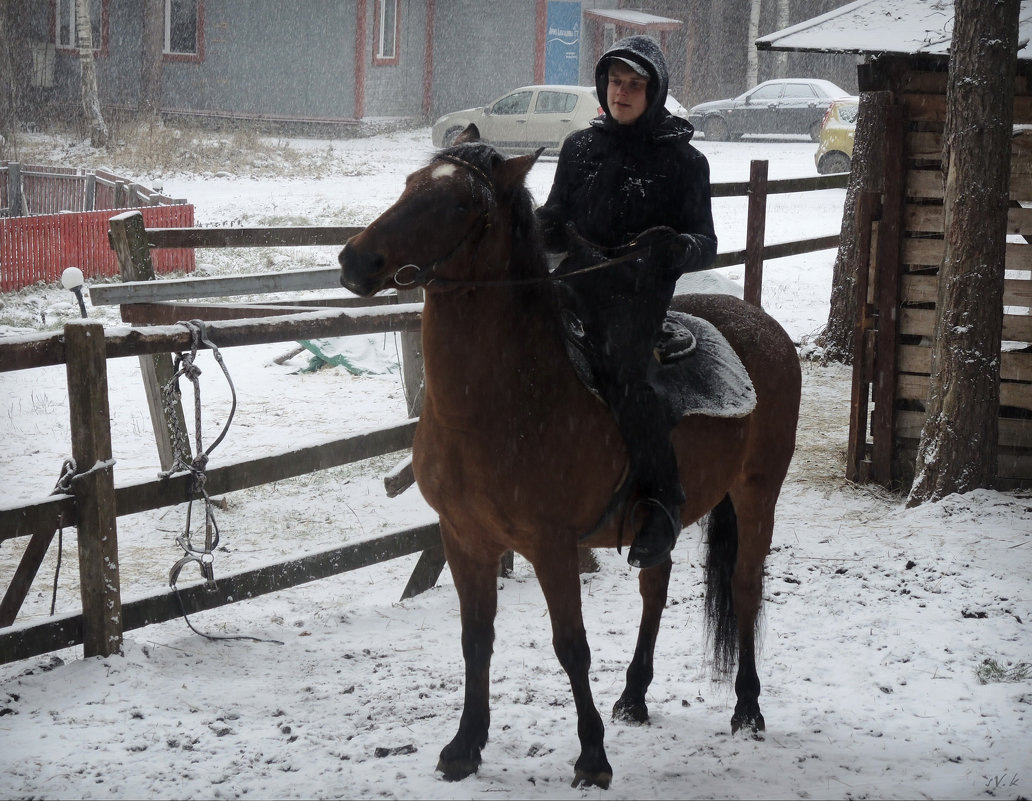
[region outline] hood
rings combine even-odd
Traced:
[[[660,122],[668,113],[664,107],[667,95],[669,77],[665,58],[659,44],[653,37],[645,35],[633,35],[619,40],[601,56],[595,67],[595,83],[600,105],[608,118],[609,112],[607,96],[609,58],[620,58],[633,62],[646,70],[650,77],[647,89],[648,107],[636,125],[651,128]]]

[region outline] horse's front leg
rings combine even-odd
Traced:
[[[575,764],[575,773],[572,786],[596,786],[606,789],[612,780],[612,770],[604,750],[604,725],[593,700],[589,682],[590,654],[582,617],[577,547],[571,547],[534,561],[534,567],[548,606],[553,632],[553,645],[560,663],[569,676],[578,718],[578,734],[581,746],[581,753]]]
[[[647,722],[649,715],[645,697],[653,677],[654,652],[663,611],[666,602],[672,563],[668,558],[665,563],[639,571],[639,590],[643,604],[638,636],[635,652],[627,671],[625,689],[613,709],[613,718],[643,723]]]
[[[490,720],[489,697],[489,675],[494,636],[494,622],[497,606],[497,580],[500,552],[470,553],[468,541],[457,547],[453,542],[455,534],[442,518],[442,532],[447,558],[459,599],[462,632],[461,643],[465,666],[465,684],[464,705],[457,734],[441,752],[437,768],[448,781],[460,780],[476,772],[481,762],[481,751],[487,742]]]

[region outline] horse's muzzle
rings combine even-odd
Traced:
[[[341,266],[341,274],[340,281],[342,286],[359,296],[370,296],[382,288],[382,273],[384,262],[382,254],[369,252],[356,247],[349,242],[344,247],[337,258]]]

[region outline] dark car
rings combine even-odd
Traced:
[[[824,115],[833,101],[851,94],[829,81],[820,79],[791,78],[766,81],[735,98],[707,102],[692,107],[689,112],[689,119],[706,139],[712,141],[736,140],[745,135],[808,135],[812,141],[817,141]]]

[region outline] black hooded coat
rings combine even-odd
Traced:
[[[588,128],[571,134],[562,146],[550,195],[537,214],[547,250],[569,252],[557,272],[572,274],[561,282],[565,320],[593,369],[598,389],[611,409],[628,448],[632,472],[644,494],[672,511],[683,499],[677,476],[676,458],[669,438],[670,420],[647,378],[653,351],[679,275],[711,266],[717,249],[712,218],[708,161],[690,144],[694,126],[666,111],[668,74],[662,51],[651,36],[632,36],[620,40],[601,57],[595,71],[597,93],[605,114],[594,120]],[[609,114],[607,98],[609,59],[617,57],[629,60],[648,71],[645,112],[634,124],[620,125]],[[638,255],[611,267],[578,272],[618,254],[625,244]],[[654,243],[649,249],[637,249],[643,241]]]
[[[581,237],[607,249],[623,245],[645,230],[663,225],[682,235],[674,246],[673,259],[664,266],[670,278],[708,267],[715,258],[717,241],[712,220],[709,166],[704,156],[690,143],[695,130],[688,121],[670,114],[664,106],[668,89],[668,73],[663,53],[653,38],[637,34],[620,40],[600,58],[594,74],[597,93],[604,114],[590,123],[589,127],[569,135],[562,146],[549,198],[537,212],[547,248],[555,252],[569,249],[567,226],[570,222]],[[620,125],[609,114],[607,95],[609,59],[622,56],[645,68],[650,76],[646,91],[647,107],[640,119],[632,125]]]

